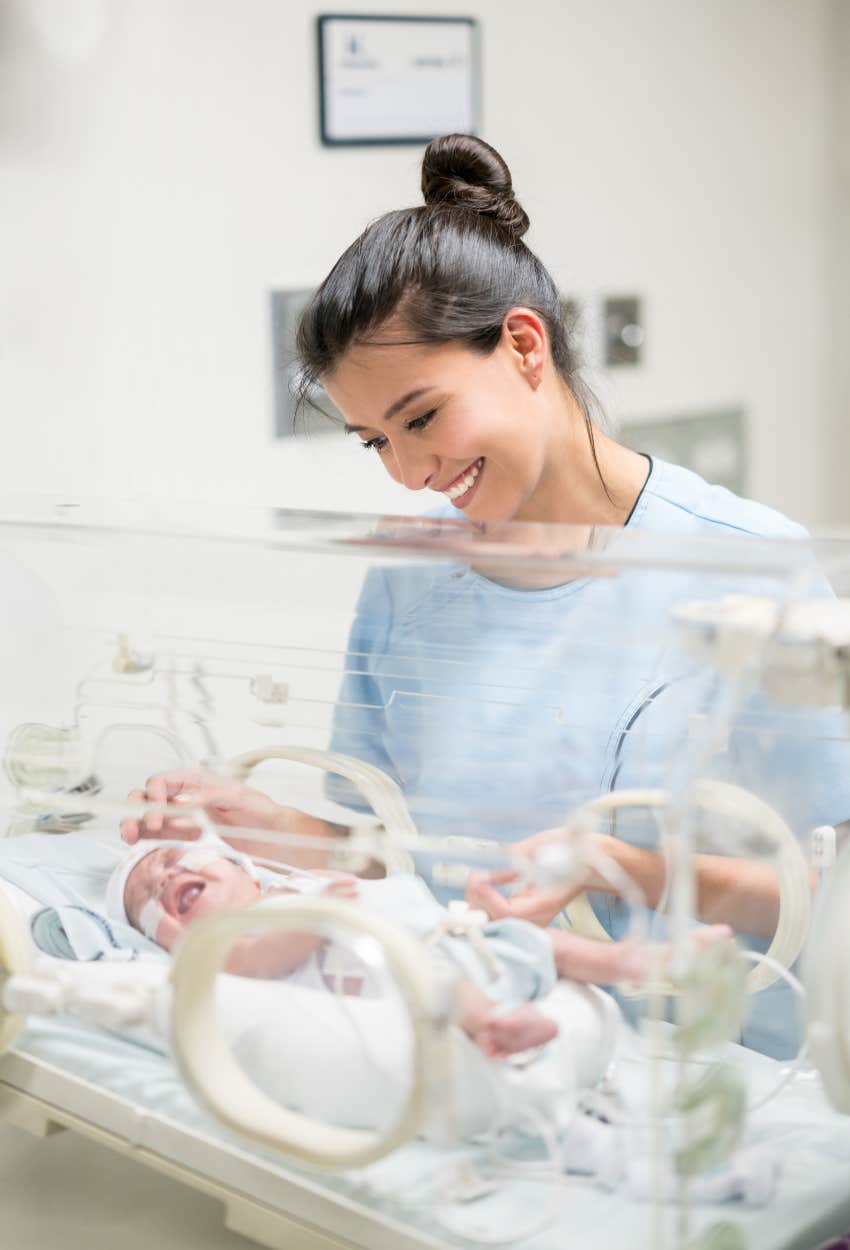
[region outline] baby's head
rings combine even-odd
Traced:
[[[107,888],[107,912],[111,918],[131,925],[169,951],[188,925],[201,916],[229,907],[245,906],[256,901],[260,893],[260,885],[251,861],[232,851],[222,840],[205,838],[201,843],[171,842],[142,842],[113,872]]]

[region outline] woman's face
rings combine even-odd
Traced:
[[[392,331],[377,335],[383,342],[353,346],[324,382],[330,397],[346,418],[347,429],[358,435],[371,454],[377,454],[391,476],[410,490],[428,489],[442,494],[471,519],[492,520],[522,519],[532,511],[536,495],[544,484],[552,443],[550,387],[552,371],[545,332],[536,314],[517,309],[506,317],[501,340],[494,351],[485,356],[453,343],[425,347],[391,342]]]
[[[181,859],[192,844],[187,844],[186,848],[173,847],[160,849],[145,856],[130,873],[125,887],[124,902],[128,918],[134,927],[139,928],[142,909],[149,900],[157,900],[160,911],[159,922],[156,931],[156,941],[169,951],[187,926],[201,916],[226,908],[247,905],[255,901],[260,887],[241,866],[225,858],[211,861],[198,871],[191,871],[181,865]]]

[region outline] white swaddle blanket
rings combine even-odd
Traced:
[[[291,981],[261,982],[221,975],[218,988],[221,1024],[236,1057],[253,1082],[282,1105],[336,1125],[355,1128],[380,1128],[392,1119],[410,1093],[412,1032],[400,995],[391,991],[379,997],[344,997]],[[535,1062],[535,1082],[566,1091],[595,1084],[607,1068],[619,1039],[619,1011],[611,997],[593,988],[562,982],[537,1005],[559,1023],[559,1036]],[[450,1086],[444,1090],[444,1107],[451,1106],[454,1129],[463,1136],[485,1132],[503,1110],[511,1082],[502,1082],[499,1075],[510,1071],[508,1065],[491,1061],[457,1028],[453,1032]]]

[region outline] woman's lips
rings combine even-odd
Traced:
[[[451,482],[443,491],[446,496],[455,508],[462,509],[470,502],[478,487],[484,467],[485,461],[483,457],[479,457]]]

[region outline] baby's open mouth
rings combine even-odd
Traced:
[[[174,904],[177,915],[184,915],[189,912],[205,889],[205,881],[195,879],[180,885],[175,893]]]

